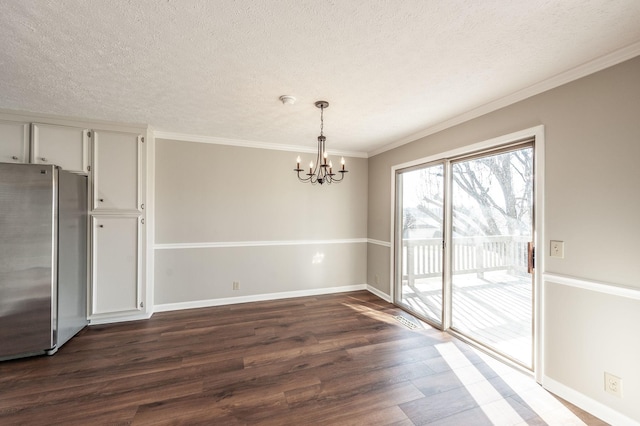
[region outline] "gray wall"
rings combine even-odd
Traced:
[[[314,290],[339,286],[361,285],[366,283],[366,242],[345,243],[336,240],[367,238],[367,159],[347,158],[348,174],[341,184],[311,186],[298,181],[293,171],[297,154],[289,152],[157,139],[156,144],[156,242],[155,258],[155,304],[160,305],[293,291]],[[222,244],[224,247],[190,248],[166,248],[167,243],[192,245],[202,243]],[[303,164],[307,164],[313,154],[302,154]],[[233,281],[240,281],[240,290],[232,290]]]
[[[390,172],[392,166],[543,124],[545,128],[545,246],[552,239],[565,241],[565,259],[545,258],[546,270],[537,273],[558,274],[611,285],[640,289],[640,82],[640,56],[631,60],[446,130],[373,157],[369,159],[369,187],[368,238],[390,241]],[[548,289],[545,308],[546,361],[544,374],[574,391],[640,421],[640,376],[637,365],[640,355],[640,322],[636,319],[623,320],[618,312],[640,312],[640,301],[571,287],[562,286],[549,280],[545,285]],[[369,262],[367,275],[384,277],[378,288],[389,294],[389,256],[378,253],[375,262]],[[604,393],[603,376],[604,369],[623,378],[625,397],[621,400]],[[607,324],[621,339],[610,339],[602,335],[608,328],[600,327],[594,332],[593,324]]]
[[[369,159],[369,203],[368,238],[390,241],[390,171],[392,166],[542,124],[545,126],[546,234],[551,239],[565,241],[565,259],[546,258],[547,271],[621,285],[640,288],[640,264],[638,260],[640,233],[640,164],[640,57],[563,86]],[[370,273],[375,272],[376,265],[369,265]],[[388,281],[384,290],[389,291]]]

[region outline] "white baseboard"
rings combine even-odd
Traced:
[[[152,316],[153,312],[140,315],[134,315],[114,316],[108,317],[90,318],[88,326],[96,325],[116,323],[123,322],[143,320],[147,320]]]
[[[353,291],[364,290],[368,289],[366,284],[323,288],[284,292],[235,297],[184,302],[164,304],[154,306],[154,312],[161,312],[188,309],[219,306],[242,303],[261,301],[320,295]]]
[[[598,401],[595,400],[569,387],[544,375],[542,384],[545,389],[575,405],[606,422],[613,425],[618,425],[639,426],[640,422],[630,418]]]
[[[368,291],[373,294],[389,303],[392,303],[392,298],[391,296],[372,286],[367,284],[366,289]]]

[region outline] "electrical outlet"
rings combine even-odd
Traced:
[[[233,290],[239,290],[240,286],[240,283],[238,281],[234,281],[233,284]]]
[[[622,398],[622,379],[607,372],[604,373],[605,381],[605,390],[606,392]]]
[[[550,243],[550,256],[553,257],[560,258],[564,258],[564,243],[563,241],[551,240]]]

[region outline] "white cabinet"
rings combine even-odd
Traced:
[[[88,169],[88,144],[89,130],[81,128],[49,124],[37,123],[33,123],[31,133],[31,162],[37,164],[54,164],[59,166],[68,171],[79,173],[87,173]]]
[[[142,254],[146,252],[146,237],[144,204],[146,193],[144,189],[146,168],[146,148],[143,134],[113,130],[92,129],[90,133],[91,163],[90,173],[91,191],[90,213],[92,225],[91,236],[92,255],[91,259],[91,298],[89,317],[92,323],[108,322],[138,318],[145,315],[144,301],[147,295],[145,280],[146,257]]]
[[[152,221],[153,214],[144,210],[148,194],[152,199],[153,193],[147,194],[147,156],[153,157],[153,141],[148,152],[145,140],[148,135],[148,128],[143,125],[120,125],[112,123],[96,123],[82,120],[14,114],[0,112],[0,162],[54,164],[68,171],[87,175],[89,184],[88,214],[90,222],[88,264],[88,319],[94,324],[148,318],[152,309],[152,289],[147,288],[147,267],[151,271],[152,258],[147,259],[147,238],[152,238],[152,233],[147,233],[147,214]]]
[[[29,123],[6,121],[0,121],[0,162],[17,163],[29,163]]]
[[[139,216],[111,215],[107,216],[93,216],[91,220],[92,232],[92,272],[91,315],[131,313],[142,309],[141,301],[140,256],[140,224],[142,220]]]
[[[92,202],[92,207],[95,212],[106,211],[138,211],[144,208],[140,199],[140,181],[142,141],[142,135],[131,133],[95,130],[92,136],[93,191]]]

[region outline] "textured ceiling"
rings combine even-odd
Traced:
[[[640,0],[579,1],[575,0],[258,0],[110,0],[0,0],[0,108],[114,121],[150,123],[157,130],[230,139],[312,147],[319,130],[319,112],[312,104],[321,98],[331,103],[324,115],[328,149],[369,152],[610,53],[640,41]],[[294,105],[282,105],[277,97],[287,94],[299,99]]]

